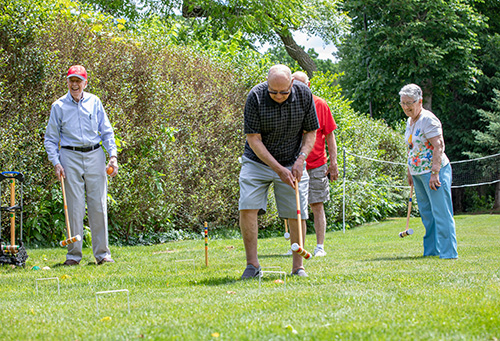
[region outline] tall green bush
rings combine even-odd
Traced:
[[[52,213],[60,205],[59,187],[45,153],[43,139],[51,103],[66,93],[65,72],[71,64],[85,65],[90,76],[88,90],[101,98],[113,125],[119,146],[120,175],[111,181],[109,195],[110,235],[116,239],[126,239],[138,233],[167,231],[174,228],[194,230],[206,220],[219,224],[236,219],[238,189],[235,183],[238,171],[237,157],[242,148],[241,118],[246,89],[227,64],[214,62],[189,48],[160,47],[155,44],[136,40],[133,36],[121,33],[122,28],[111,18],[82,12],[69,3],[61,1],[40,24],[27,27],[25,39],[14,39],[19,29],[11,26],[19,22],[19,17],[11,20],[12,25],[2,26],[2,62],[6,66],[1,70],[2,88],[2,125],[1,132],[2,150],[1,163],[2,169],[23,171],[27,177],[25,237],[34,243],[53,244],[62,238],[61,217]],[[39,8],[17,1],[3,14],[3,18],[23,13],[27,17],[39,18],[42,9],[49,7],[48,2],[38,1]],[[19,61],[21,55],[26,61]]]

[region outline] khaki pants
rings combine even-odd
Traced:
[[[108,244],[107,199],[107,182],[105,169],[106,165],[106,158],[102,148],[87,153],[60,148],[60,160],[66,174],[65,185],[69,219],[72,236],[79,234],[83,239],[83,221],[85,214],[85,200],[87,203],[87,209],[89,225],[92,233],[92,246],[94,257],[98,262],[104,258],[110,256],[110,252]],[[82,258],[82,241],[68,245],[68,249],[67,260],[74,260],[79,262]]]

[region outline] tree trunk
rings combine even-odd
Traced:
[[[493,209],[495,211],[500,211],[500,182],[497,182],[495,188],[495,199]]]
[[[200,6],[198,5],[193,4],[192,1],[186,0],[184,0],[182,6],[182,16],[186,18],[191,18],[206,17],[207,15],[206,11]]]
[[[366,62],[367,78],[368,83],[370,79],[371,78],[369,70],[369,58],[366,58]],[[373,117],[372,98],[371,94],[370,96],[369,103],[369,109],[370,117],[374,118]],[[364,31],[367,32],[367,19],[366,14],[367,13],[363,12],[364,26]],[[369,45],[367,43],[366,33],[364,38],[365,42],[365,45]]]
[[[312,78],[315,71],[317,71],[317,67],[315,63],[312,58],[308,55],[306,51],[296,43],[291,33],[287,29],[287,32],[285,33],[276,32],[281,39],[285,46],[286,51],[293,59],[297,61],[299,65],[303,68],[310,78]]]
[[[432,87],[432,79],[427,79],[427,80],[423,82],[422,86],[423,96],[423,105],[424,109],[431,111],[432,111],[432,92],[433,94]]]
[[[452,188],[452,195],[453,209],[454,213],[457,213],[464,212],[464,206],[465,192],[464,188]]]

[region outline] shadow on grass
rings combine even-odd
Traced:
[[[201,280],[193,281],[189,281],[190,286],[191,285],[206,285],[215,286],[233,284],[237,282],[238,281],[234,278],[229,277],[225,276],[227,277],[215,278],[209,278]]]
[[[57,263],[52,266],[52,268],[65,267],[70,267],[87,266],[97,266],[97,263],[94,261],[89,261],[89,262],[85,264],[82,261],[80,264],[68,266],[63,263]]]
[[[428,258],[430,257],[425,257],[421,255],[422,256],[405,256],[385,257],[381,257],[375,258],[367,259],[363,260],[367,262],[370,261],[390,261],[409,260],[416,260],[421,259]]]
[[[279,254],[269,254],[267,255],[260,255],[257,257],[262,258],[292,258],[291,255]]]

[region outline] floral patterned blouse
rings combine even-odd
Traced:
[[[420,116],[416,122],[412,126],[410,123],[412,119],[408,118],[405,133],[405,140],[408,146],[408,165],[411,175],[418,175],[430,172],[432,167],[432,160],[434,148],[429,141],[429,139],[442,135],[442,126],[440,120],[431,112],[425,109],[422,109]],[[442,156],[441,167],[446,166],[449,162],[449,160],[444,152]]]

